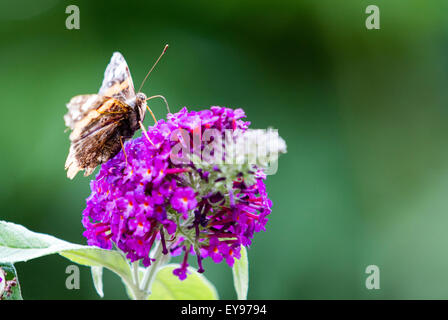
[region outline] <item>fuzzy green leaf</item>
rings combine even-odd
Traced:
[[[152,292],[148,299],[151,300],[218,300],[218,295],[216,289],[212,283],[201,274],[197,273],[194,269],[190,268],[188,269],[190,273],[186,279],[182,281],[172,273],[174,269],[180,266],[176,264],[170,264],[161,268],[158,272],[155,280],[150,291]]]
[[[248,289],[249,281],[249,277],[248,262],[247,251],[245,247],[241,245],[241,258],[238,260],[236,260],[232,269],[233,273],[234,285],[237,295],[238,300],[247,300]]]
[[[93,266],[91,268],[92,277],[94,285],[95,288],[99,296],[102,298],[104,297],[103,286],[103,267],[99,267]]]
[[[76,263],[92,267],[106,267],[123,278],[127,279],[131,279],[131,272],[128,264],[126,260],[118,251],[101,249],[96,247],[80,245],[61,240],[49,235],[40,233],[33,232],[20,225],[4,221],[0,221],[0,262],[7,263],[13,263],[26,261],[48,255],[57,253],[66,258]]]

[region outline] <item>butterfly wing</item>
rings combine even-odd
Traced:
[[[106,161],[118,153],[121,147],[120,142],[120,137],[129,135],[127,128],[129,127],[128,120],[132,110],[127,104],[115,98],[96,95],[84,95],[74,97],[67,105],[69,112],[64,116],[66,124],[72,131],[70,135],[71,144],[69,154],[66,161],[67,176],[71,179],[81,170],[85,170],[85,175],[89,175],[100,164]]]
[[[91,110],[97,108],[107,101],[108,98],[95,94],[91,94],[87,95],[80,95],[73,97],[67,105],[68,111],[66,115],[64,115],[64,119],[66,126],[72,130],[74,129],[75,124],[85,117]]]
[[[103,82],[101,87],[98,93],[99,95],[113,97],[120,100],[125,101],[134,97],[135,97],[135,91],[131,75],[127,64],[122,54],[118,52],[114,52],[110,61],[105,71]]]

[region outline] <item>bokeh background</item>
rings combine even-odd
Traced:
[[[81,215],[89,189],[89,179],[78,175],[72,182],[65,177],[64,164],[69,145],[68,134],[64,132],[65,103],[76,94],[97,92],[106,66],[113,51],[122,51],[129,65],[137,87],[165,44],[170,44],[169,50],[142,90],[149,95],[162,93],[176,112],[183,106],[197,110],[212,105],[244,108],[254,128],[276,127],[288,145],[288,153],[280,159],[278,173],[267,180],[269,194],[275,205],[266,232],[258,234],[250,250],[250,299],[448,299],[448,125],[448,1],[353,0],[207,1],[110,1],[1,0],[0,8],[0,219],[22,224],[32,230],[51,234],[71,242],[84,243]],[[81,290],[68,291],[65,287],[67,260],[55,255],[16,265],[25,299],[97,299],[88,268],[81,267]],[[215,283],[221,298],[235,299],[230,268],[208,262],[205,275]],[[127,298],[118,276],[105,271],[105,299]],[[381,30],[367,30],[365,8],[375,3],[381,11]],[[370,263],[380,267],[381,290],[367,290],[365,269]],[[81,30],[67,30],[65,8],[71,4],[80,6]],[[161,101],[152,101],[151,106],[157,117],[163,118],[166,112]]]

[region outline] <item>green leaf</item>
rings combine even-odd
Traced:
[[[96,247],[82,246],[75,250],[69,250],[57,252],[62,256],[76,263],[87,266],[100,267],[105,267],[123,277],[127,279],[132,279],[130,268],[125,258],[117,251],[101,249]],[[0,249],[0,256],[1,254],[1,247]]]
[[[150,291],[152,292],[148,299],[151,300],[218,300],[218,295],[216,289],[213,284],[202,275],[198,273],[192,268],[187,268],[190,272],[185,280],[181,281],[172,273],[174,269],[181,266],[177,264],[170,264],[161,268],[158,272],[155,280]]]
[[[0,263],[0,277],[2,278],[2,282],[0,282],[0,300],[4,299],[5,300],[22,300],[20,285],[15,267],[9,263]],[[14,280],[15,280],[15,285],[11,287],[11,291],[8,293],[5,292],[6,287],[8,282]]]
[[[99,296],[102,298],[104,297],[103,288],[103,267],[99,267],[93,266],[91,268],[92,277],[94,285],[95,288]]]
[[[49,235],[40,233],[33,232],[20,225],[4,221],[0,221],[0,262],[9,263],[13,263],[25,261],[56,253],[78,264],[94,267],[106,267],[120,276],[125,280],[132,278],[130,268],[124,256],[117,251],[113,250],[107,250],[96,247],[80,245],[61,240]]]
[[[247,251],[245,247],[241,245],[241,258],[238,260],[236,260],[232,269],[233,273],[234,285],[237,295],[238,300],[247,300],[248,286],[249,279],[248,262]]]

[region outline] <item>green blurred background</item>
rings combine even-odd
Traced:
[[[97,92],[106,66],[113,51],[121,51],[127,60],[137,87],[166,43],[170,44],[169,50],[142,90],[149,95],[164,94],[174,112],[185,106],[193,110],[215,105],[244,108],[254,128],[275,127],[287,142],[288,154],[280,158],[278,173],[267,180],[269,194],[275,205],[266,232],[257,234],[250,250],[250,299],[448,299],[448,196],[448,129],[446,125],[448,118],[448,2],[409,0],[333,1],[329,0],[249,1],[111,1],[1,0],[0,5],[0,153],[0,218],[77,243],[84,243],[81,215],[89,189],[89,179],[79,175],[71,182],[63,169],[69,143],[63,120],[66,102],[74,95]],[[81,267],[81,290],[68,291],[65,287],[65,269],[70,263],[58,255],[17,264],[25,299],[97,299],[88,268]],[[221,298],[235,299],[230,268],[208,262],[205,275],[215,283]],[[107,271],[105,275],[105,299],[127,298],[119,278]],[[381,290],[365,289],[365,268],[372,263],[381,269]],[[377,4],[381,11],[381,30],[367,30],[365,8],[370,4]],[[67,30],[65,8],[71,4],[80,6],[81,30]],[[150,105],[158,118],[166,115],[163,103],[154,100]]]

